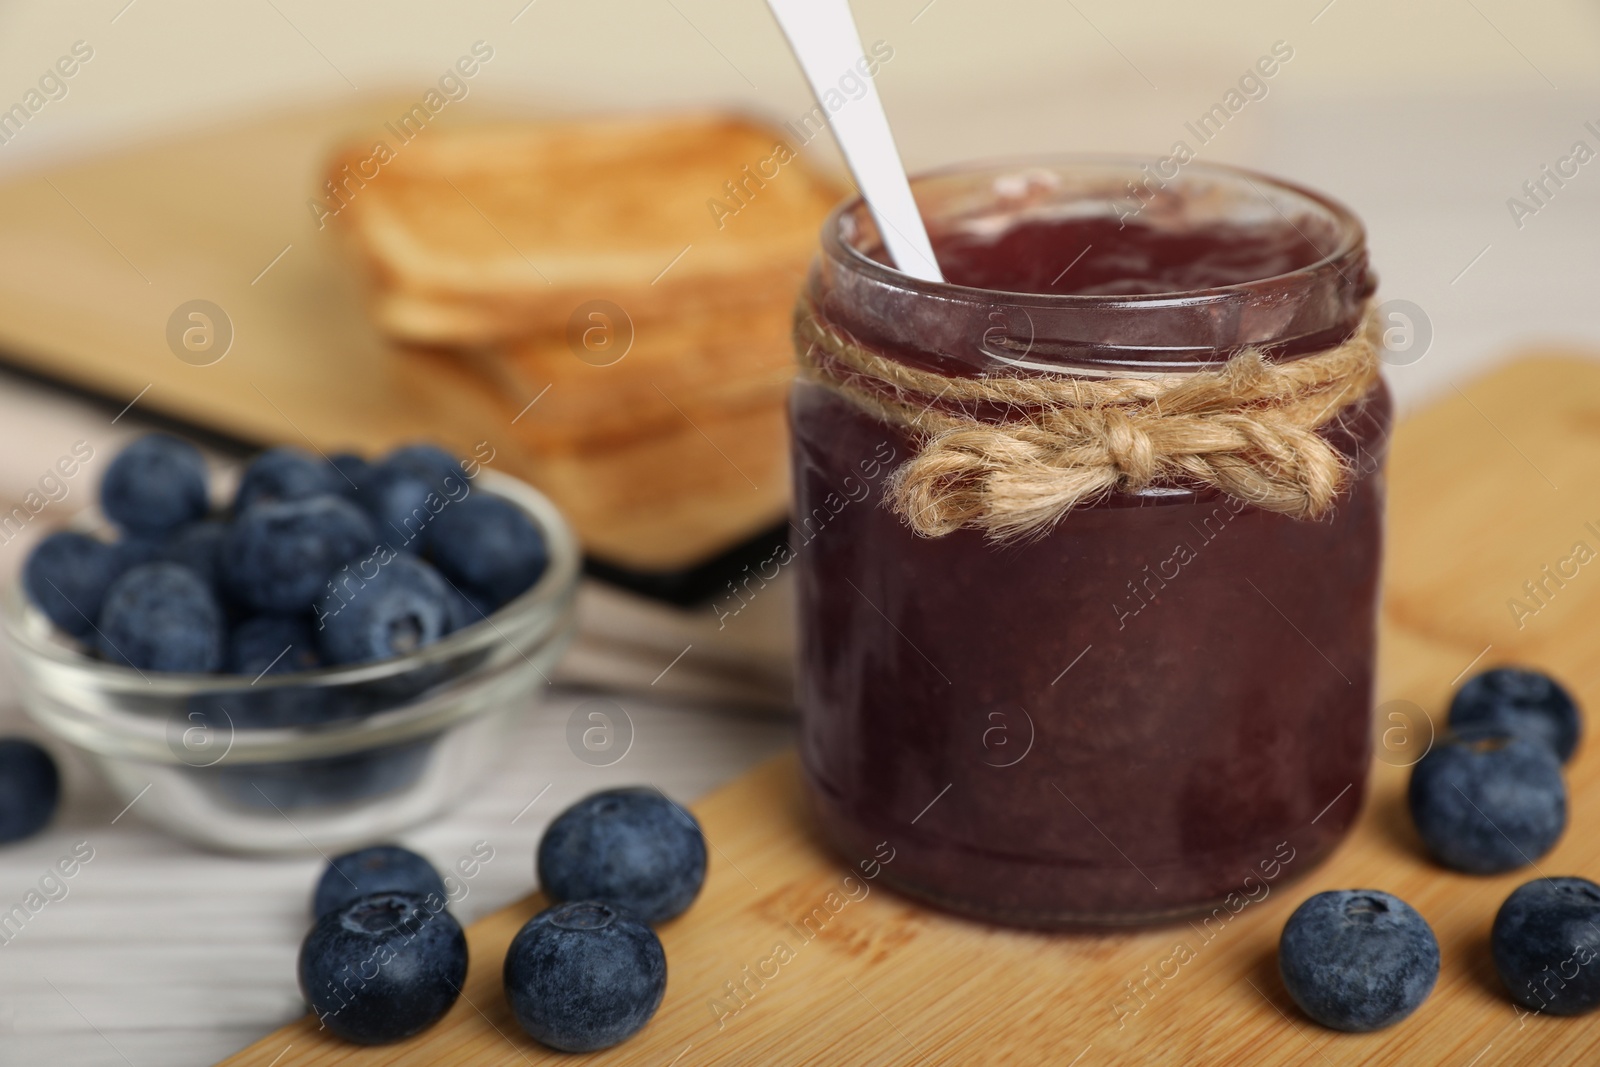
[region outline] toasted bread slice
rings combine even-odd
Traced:
[[[333,160],[329,176],[345,202],[332,220],[347,232],[375,278],[375,317],[381,329],[402,342],[435,346],[480,346],[538,334],[561,335],[576,307],[595,298],[611,299],[637,321],[669,318],[689,309],[736,308],[771,299],[776,285],[787,303],[794,279],[813,254],[821,221],[843,192],[840,184],[805,167],[781,132],[737,117],[697,116],[488,126],[458,131],[431,129],[399,147],[371,181],[351,182],[356,164],[372,155],[370,144],[343,152]]]
[[[729,543],[782,519],[789,502],[786,401],[795,366],[788,330],[792,309],[786,304],[701,319],[695,317],[641,324],[629,353],[612,366],[592,366],[578,359],[563,345],[528,341],[502,355],[502,370],[525,381],[521,395],[539,397],[512,427],[531,457],[542,485],[588,529],[596,548],[606,542],[606,519],[625,515],[629,524],[651,526],[655,544],[663,548],[712,534]],[[636,540],[627,551],[635,564],[651,565]]]
[[[694,426],[685,421],[673,431],[581,455],[537,454],[531,462],[532,480],[557,501],[582,534],[586,548],[601,559],[641,571],[661,571],[680,566],[689,546],[712,544],[731,547],[784,520],[791,505],[785,410],[780,403],[755,407],[717,419],[697,419]]]
[[[609,365],[592,365],[575,356],[564,341],[527,340],[500,353],[506,372],[520,379],[522,395],[541,397],[517,422],[519,437],[540,453],[592,451],[676,431],[681,426],[738,414],[753,407],[781,407],[795,368],[789,329],[793,309],[785,303],[637,323],[627,355]]]

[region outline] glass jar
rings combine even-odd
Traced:
[[[883,503],[884,481],[918,443],[814,380],[795,385],[790,408],[797,505],[792,547],[799,580],[801,746],[806,789],[821,830],[850,861],[893,855],[881,872],[904,892],[959,912],[1029,926],[1154,922],[1258,897],[1261,886],[1308,872],[1350,829],[1363,799],[1369,756],[1385,458],[1392,404],[1382,381],[1320,433],[1352,461],[1352,476],[1331,513],[1313,522],[1259,509],[1213,489],[1156,486],[1076,508],[1038,539],[995,544],[974,528],[921,538]],[[805,293],[822,324],[893,360],[948,376],[1125,375],[1213,368],[1248,345],[1279,361],[1327,349],[1355,334],[1374,288],[1361,225],[1346,208],[1302,188],[1230,168],[1190,164],[1173,178],[1153,182],[1150,164],[1088,159],[940,172],[912,183],[937,248],[987,240],[1044,219],[1128,220],[1178,233],[1223,225],[1291,227],[1314,248],[1295,269],[1198,291],[1061,296],[920,281],[891,269],[861,201],[843,204],[828,219]],[[1022,243],[1024,256],[1066,264],[1078,250]]]

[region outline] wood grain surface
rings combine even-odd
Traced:
[[[237,1067],[381,1064],[500,1065],[583,1062],[648,1065],[839,1064],[1456,1064],[1466,1067],[1595,1063],[1600,1057],[1600,1016],[1567,1020],[1518,1014],[1500,988],[1488,956],[1487,933],[1497,906],[1516,885],[1538,874],[1600,874],[1600,747],[1590,741],[1570,765],[1571,825],[1561,843],[1532,870],[1479,878],[1444,871],[1425,860],[1402,804],[1406,778],[1458,677],[1493,663],[1528,662],[1556,672],[1590,708],[1600,704],[1600,570],[1583,569],[1533,605],[1523,589],[1583,541],[1599,547],[1600,475],[1600,364],[1545,356],[1521,361],[1408,420],[1398,429],[1391,469],[1390,525],[1373,779],[1357,829],[1329,862],[1222,921],[1126,933],[1040,934],[989,927],[911,905],[876,882],[843,881],[853,867],[817,844],[800,801],[794,757],[769,762],[696,806],[712,846],[707,889],[690,912],[660,929],[670,965],[666,999],[654,1021],[630,1043],[584,1059],[547,1051],[521,1034],[504,1003],[499,978],[505,945],[543,903],[537,895],[475,924],[469,932],[473,964],[462,1000],[435,1029],[403,1046],[362,1050],[317,1033],[314,1018],[288,1027],[226,1062]],[[1322,1029],[1297,1012],[1277,977],[1274,946],[1283,922],[1298,903],[1316,890],[1373,886],[1396,893],[1421,910],[1439,936],[1444,964],[1435,993],[1410,1019],[1377,1034],[1347,1036]]]

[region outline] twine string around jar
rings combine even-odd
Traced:
[[[1319,431],[1367,396],[1378,375],[1378,323],[1370,309],[1354,335],[1332,348],[1276,363],[1254,348],[1245,349],[1214,370],[1141,377],[1089,378],[1062,375],[953,377],[915,368],[873,351],[820,319],[810,301],[803,298],[795,316],[802,378],[833,390],[873,416],[908,433],[916,443],[914,455],[893,472],[885,486],[887,504],[919,535],[937,538],[962,527],[980,528],[990,540],[1004,542],[1041,536],[1074,509],[1118,492],[1134,492],[1155,486],[1212,487],[1266,510],[1312,520],[1327,514],[1350,477],[1350,463]]]

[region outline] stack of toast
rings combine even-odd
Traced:
[[[845,191],[840,182],[806,164],[784,133],[738,117],[710,116],[500,125],[454,130],[432,127],[395,149],[380,167],[363,146],[335,155],[327,177],[339,208],[330,221],[341,229],[370,276],[372,319],[396,344],[494,383],[511,436],[525,449],[530,476],[566,510],[594,555],[623,568],[655,573],[694,566],[783,520],[789,498],[783,410],[792,369],[791,314],[824,218]]]

